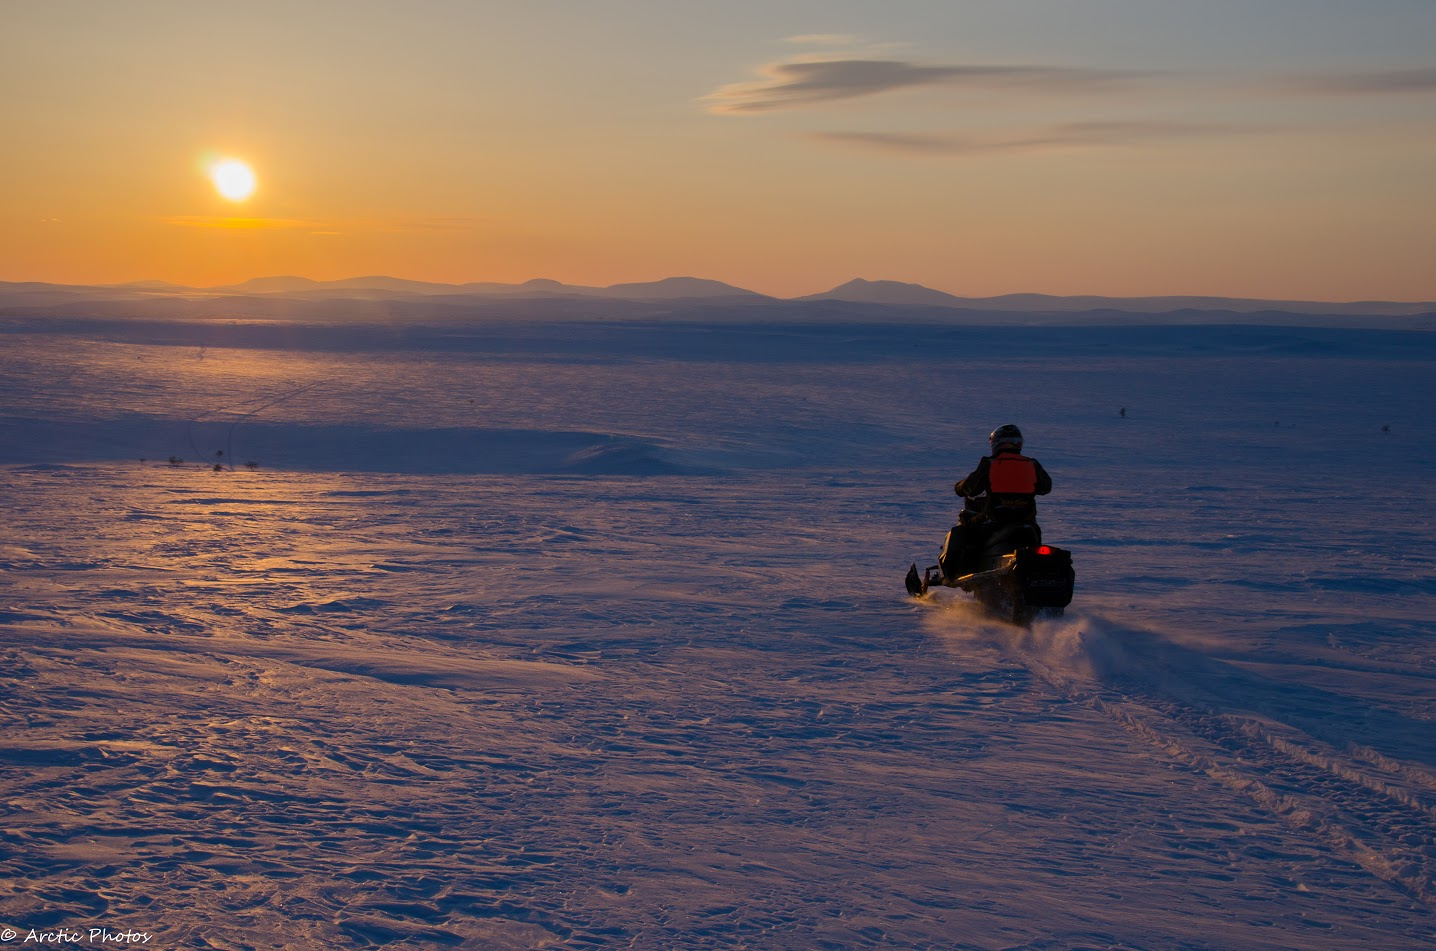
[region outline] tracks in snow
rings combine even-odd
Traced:
[[[189,419],[186,425],[186,439],[198,458],[205,461],[210,456],[200,449],[196,441],[195,426],[204,423],[222,424],[227,418],[228,424],[225,434],[225,448],[219,462],[234,466],[233,445],[234,433],[239,424],[255,417],[264,410],[288,401],[320,386],[327,381],[322,379],[309,383],[287,387],[278,396],[266,396],[243,401],[226,406],[208,409]]]
[[[1342,748],[1318,739],[1264,711],[1247,709],[1223,682],[1199,675],[1178,684],[1164,684],[1133,669],[1113,678],[1075,676],[1043,657],[1041,651],[1028,644],[1015,647],[1015,653],[1035,674],[1069,699],[1094,709],[1182,765],[1247,798],[1304,835],[1316,839],[1340,857],[1425,903],[1436,905],[1436,775],[1415,766],[1398,762],[1367,746],[1350,742]]]

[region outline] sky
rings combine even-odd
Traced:
[[[967,297],[1023,292],[1128,296],[1187,294],[1314,300],[1436,300],[1436,4],[1426,0],[882,0],[488,0],[251,0],[241,3],[200,0],[5,0],[0,3],[0,182],[0,280],[103,284],[155,279],[203,287],[286,273],[324,280],[376,274],[452,283],[549,278],[587,286],[695,275],[782,297],[821,292],[854,278],[913,282]],[[241,202],[220,195],[208,171],[226,157],[252,168],[256,188]]]

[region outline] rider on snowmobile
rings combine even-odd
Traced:
[[[957,525],[949,532],[939,559],[944,575],[950,579],[972,572],[985,544],[995,531],[1010,525],[1027,524],[1032,526],[1040,539],[1040,529],[1037,525],[1035,496],[1049,494],[1052,488],[1051,478],[1037,459],[1021,455],[1023,436],[1018,426],[1007,424],[994,429],[989,438],[991,454],[982,458],[973,472],[954,485],[955,492],[967,500]]]

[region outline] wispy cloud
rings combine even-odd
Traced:
[[[1405,68],[1297,73],[1273,76],[1195,75],[1177,76],[1162,71],[1039,64],[980,64],[920,61],[900,55],[903,44],[873,45],[851,35],[817,33],[788,37],[790,44],[829,47],[829,52],[793,56],[758,68],[759,78],[722,85],[702,99],[711,113],[741,115],[794,109],[923,88],[952,87],[987,93],[1024,94],[1089,93],[1153,82],[1161,78],[1185,80],[1189,93],[1205,88],[1209,94],[1239,86],[1246,95],[1266,93],[1281,96],[1398,96],[1436,93],[1436,66],[1413,66]]]
[[[1240,125],[1133,120],[1129,121],[1097,121],[1064,123],[1015,132],[980,135],[948,133],[816,132],[806,136],[825,143],[878,150],[912,156],[950,157],[1066,150],[1077,148],[1118,148],[1208,137],[1257,134],[1269,130]]]
[[[1278,81],[1276,85],[1278,89],[1298,94],[1352,96],[1379,96],[1436,93],[1436,67],[1417,67],[1391,70],[1316,73],[1289,77]]]
[[[1045,64],[979,64],[923,61],[902,54],[900,46],[861,46],[860,38],[835,34],[810,34],[788,38],[790,43],[828,46],[830,52],[791,56],[759,68],[759,79],[722,85],[701,100],[715,114],[740,116],[802,110],[909,91],[942,89],[966,94],[926,100],[940,125],[903,130],[807,131],[801,135],[820,143],[911,156],[949,157],[1050,152],[1058,150],[1153,147],[1180,140],[1213,140],[1225,137],[1291,133],[1296,127],[1173,119],[1184,114],[1206,118],[1239,101],[1244,109],[1257,98],[1273,101],[1316,98],[1405,97],[1436,93],[1436,67],[1275,74],[1208,74]],[[999,100],[1043,109],[1055,120],[1048,125],[968,130],[961,114]],[[1101,119],[1075,111],[1075,103],[1097,102]],[[1134,112],[1139,110],[1163,116],[1155,120]],[[995,113],[985,109],[980,116],[990,121]]]
[[[179,227],[242,230],[308,230],[315,235],[338,235],[352,233],[407,233],[462,230],[474,227],[480,219],[465,217],[420,217],[329,220],[208,216],[173,216],[163,219],[166,224]]]
[[[166,224],[180,227],[243,230],[287,230],[310,229],[324,226],[320,222],[292,219],[232,217],[216,216],[172,216],[164,219]]]
[[[813,33],[788,37],[785,42],[800,45],[817,45],[833,47],[850,47],[855,46],[861,42],[859,37],[848,34],[826,33]]]
[[[750,114],[860,98],[906,89],[941,86],[959,86],[987,91],[1068,92],[1134,81],[1154,74],[1142,72],[1059,66],[926,64],[895,59],[849,58],[794,59],[762,67],[763,79],[724,85],[704,98],[713,113]]]

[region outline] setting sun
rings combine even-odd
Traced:
[[[209,173],[215,187],[221,196],[231,201],[242,201],[250,197],[256,187],[254,172],[244,162],[234,159],[227,159],[216,163],[210,168]]]

